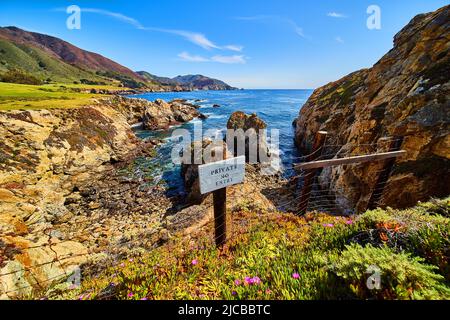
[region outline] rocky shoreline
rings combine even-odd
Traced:
[[[141,140],[136,137],[131,126],[141,121],[146,129],[158,130],[202,116],[197,106],[182,100],[149,102],[143,99],[129,99],[119,95],[99,100],[95,105],[73,109],[62,109],[0,112],[0,132],[4,138],[0,145],[0,298],[10,298],[26,295],[36,290],[43,290],[72,273],[79,267],[89,265],[84,270],[91,272],[104,267],[113,260],[138,254],[162,244],[177,233],[189,234],[189,230],[199,227],[211,220],[211,198],[194,205],[187,205],[184,196],[170,196],[164,183],[156,183],[144,174],[139,175],[133,174],[136,169],[135,162],[152,160],[161,141],[155,140]],[[253,193],[253,199],[258,199],[267,207],[273,206],[263,194],[255,171],[244,186],[230,189],[230,197],[234,197],[233,206],[244,198],[243,193]]]
[[[141,120],[155,130],[165,128],[172,123],[189,121],[200,115],[195,106],[179,100],[167,103],[160,100],[154,103],[139,99],[130,99],[119,96],[99,100],[95,105],[73,109],[61,109],[0,112],[0,132],[3,139],[0,143],[0,292],[1,298],[29,293],[56,275],[70,274],[77,267],[94,258],[96,254],[106,255],[130,254],[135,249],[149,248],[167,237],[164,219],[177,204],[178,199],[169,198],[163,185],[150,186],[144,177],[134,177],[128,173],[136,158],[153,158],[160,141],[137,139],[130,126]],[[62,256],[67,256],[57,267],[53,264]],[[125,244],[134,239],[140,240],[132,246]]]

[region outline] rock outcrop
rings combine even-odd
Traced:
[[[296,122],[296,144],[304,154],[309,152],[317,131],[321,130],[328,131],[329,136],[327,144],[342,145],[341,151],[350,154],[362,154],[377,151],[364,146],[379,142],[381,148],[383,137],[404,136],[402,148],[408,152],[404,158],[399,159],[384,195],[382,204],[401,208],[411,206],[420,200],[425,200],[432,196],[440,197],[450,194],[450,104],[449,100],[450,90],[450,5],[431,13],[418,15],[394,37],[394,48],[371,68],[358,71],[316,90],[300,111],[300,115]],[[323,186],[336,192],[338,201],[343,207],[364,209],[376,179],[376,171],[380,169],[380,162],[368,165],[337,167],[322,172],[320,179]]]
[[[182,100],[175,100],[168,103],[158,98],[155,102],[151,103],[145,108],[143,116],[143,124],[145,129],[151,130],[166,129],[170,126],[190,121],[196,118],[204,118],[204,116],[198,111],[196,107]]]
[[[153,103],[140,99],[130,99],[117,96],[101,100],[91,106],[67,109],[0,111],[0,225],[0,298],[25,295],[37,289],[42,289],[68,276],[82,264],[100,255],[113,255],[129,253],[134,249],[150,248],[165,238],[165,214],[174,204],[175,198],[168,199],[163,186],[149,184],[151,178],[136,167],[135,159],[150,158],[154,155],[154,147],[160,142],[138,139],[129,125],[142,121],[145,115],[156,111],[164,102]],[[159,128],[165,127],[164,115],[179,122],[187,121],[197,112],[196,107],[183,101],[174,101],[169,104],[168,110],[161,111]],[[126,245],[133,240],[133,246]]]
[[[144,99],[134,98],[131,99],[120,96],[115,96],[110,99],[105,100],[103,103],[121,112],[126,118],[129,124],[134,125],[132,124],[142,123],[144,128],[150,130],[155,130],[166,129],[170,126],[190,121],[196,118],[203,119],[207,117],[198,111],[199,106],[190,103],[182,99],[178,99],[168,102],[158,99],[153,102]]]
[[[67,258],[59,267],[69,272],[87,257],[79,254],[86,252],[86,247],[78,241],[67,241],[61,242],[53,228],[53,223],[61,219],[71,219],[71,212],[65,207],[66,197],[83,185],[90,182],[94,177],[112,163],[124,160],[138,145],[138,141],[122,113],[106,106],[100,105],[74,109],[15,111],[0,112],[0,134],[2,138],[0,146],[0,247],[6,250],[0,262],[0,273],[9,275],[0,278],[0,297],[16,287],[26,287],[18,293],[27,293],[31,288],[24,283],[35,284],[53,278],[55,271],[48,263],[54,261],[57,256],[72,255],[77,258]],[[49,246],[40,246],[51,242]],[[18,271],[9,274],[14,269]]]
[[[246,162],[257,163],[267,161],[266,157],[261,157],[261,155],[268,155],[269,153],[265,130],[267,128],[267,124],[255,114],[248,115],[240,111],[235,111],[230,117],[227,123],[227,130],[234,130],[235,135],[240,132],[246,134],[240,139],[239,138],[226,137],[229,149],[236,156],[246,155]],[[242,139],[245,143],[245,149],[239,147],[239,143],[242,143]],[[235,145],[231,145],[232,142]]]

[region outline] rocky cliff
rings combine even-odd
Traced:
[[[382,204],[397,207],[406,207],[433,196],[444,196],[450,194],[450,104],[449,100],[450,92],[450,5],[431,13],[418,15],[394,37],[394,47],[371,68],[358,71],[316,90],[300,111],[300,115],[295,122],[296,130],[296,144],[304,154],[309,152],[316,132],[320,130],[328,131],[329,135],[327,144],[342,145],[342,151],[348,154],[361,154],[374,152],[363,146],[379,142],[381,150],[383,137],[404,136],[402,148],[407,151],[406,157],[399,159],[384,195]],[[323,171],[320,178],[322,185],[336,192],[338,203],[347,208],[364,208],[376,179],[376,171],[380,169],[379,162],[368,165],[338,167]]]
[[[136,157],[151,156],[157,141],[143,141],[136,137],[130,125],[143,120],[145,114],[161,117],[161,128],[167,125],[163,120],[172,118],[174,111],[170,108],[160,110],[159,104],[143,100],[129,99],[118,96],[101,100],[91,106],[67,109],[0,111],[0,225],[0,298],[27,294],[37,288],[44,288],[63,277],[69,275],[80,265],[96,254],[115,254],[131,248],[126,243],[134,241],[133,248],[138,248],[143,242],[148,248],[164,237],[162,228],[163,213],[174,204],[164,196],[164,187],[147,187],[148,178],[125,173],[137,171],[133,167]],[[188,121],[197,108],[178,101],[168,105],[177,105],[178,122]]]

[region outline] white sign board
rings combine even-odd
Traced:
[[[245,156],[240,156],[238,157],[232,158],[221,161],[200,165],[199,170],[200,190],[202,195],[222,188],[243,182],[245,175]]]

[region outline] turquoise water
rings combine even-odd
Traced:
[[[203,130],[214,130],[218,132],[225,132],[228,118],[234,111],[242,111],[246,113],[255,113],[268,124],[268,133],[270,137],[270,129],[279,129],[280,155],[286,175],[290,174],[290,168],[295,157],[299,156],[294,145],[294,129],[292,125],[293,120],[297,117],[300,109],[312,93],[312,90],[250,90],[228,91],[205,91],[148,93],[130,96],[134,98],[141,98],[149,100],[162,99],[168,101],[178,98],[184,99],[201,106],[200,112],[210,117],[202,121],[197,119],[178,127],[173,127],[168,130],[154,131],[155,132],[137,129],[136,132],[139,137],[144,138],[149,137],[162,139],[166,142],[158,149],[158,158],[153,160],[159,169],[156,178],[165,180],[175,192],[182,192],[179,167],[172,164],[170,155],[174,141],[171,137],[172,131],[177,128],[186,128],[192,132],[195,123],[201,122]],[[220,108],[213,108],[213,104],[219,104]]]

